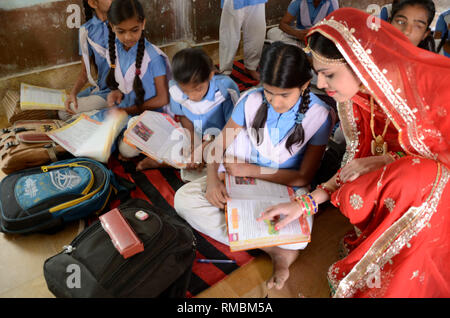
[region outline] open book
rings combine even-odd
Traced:
[[[231,199],[227,202],[226,213],[230,247],[231,251],[236,251],[280,245],[306,242],[310,242],[310,228],[306,219],[302,217],[297,221],[293,221],[279,231],[275,231],[274,222],[268,220],[259,222],[256,220],[262,212],[274,205],[281,203],[293,201],[295,196],[294,190],[290,187],[258,179],[246,177],[237,177],[225,174],[225,183],[228,194]]]
[[[20,98],[20,108],[23,110],[34,110],[38,109],[43,110],[64,110],[65,108],[64,104],[67,97],[65,90],[57,89],[53,89],[35,86],[23,83],[21,83]]]
[[[178,169],[184,168],[189,159],[182,154],[190,153],[190,139],[185,133],[183,127],[167,114],[153,111],[144,111],[135,122],[128,127],[124,134],[124,142],[138,149],[148,156],[160,162],[164,162]]]
[[[85,157],[105,163],[107,162],[111,153],[112,145],[119,134],[126,125],[128,120],[128,116],[126,112],[113,109],[115,110],[103,110],[103,119],[100,121],[92,118],[85,114],[81,114],[75,121],[60,128],[46,133],[49,137],[76,157]]]

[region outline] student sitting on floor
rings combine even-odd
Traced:
[[[310,28],[315,24],[320,21],[330,13],[339,8],[339,4],[337,0],[293,0],[289,5],[285,14],[280,22],[279,26],[271,29],[267,32],[267,39],[273,41],[283,41],[283,42],[304,47],[303,43],[305,36]],[[296,25],[292,26],[295,19],[296,21]]]
[[[237,85],[230,77],[223,75],[215,75],[215,68],[210,57],[202,49],[188,48],[180,51],[175,54],[172,61],[172,68],[174,80],[170,81],[169,87],[171,111],[180,118],[181,125],[188,131],[191,138],[191,160],[186,169],[196,169],[203,165],[202,160],[203,156],[194,159],[195,154],[201,155],[206,144],[212,141],[213,136],[218,135],[229,119],[239,96],[239,90]],[[146,158],[138,164],[138,170],[160,167],[162,165],[151,158]],[[201,150],[194,150],[201,145]]]
[[[106,58],[108,43],[108,29],[107,12],[111,5],[112,0],[83,0],[86,23],[81,26],[79,32],[79,54],[82,56],[81,61],[81,71],[75,84],[65,102],[66,111],[59,111],[59,117],[64,120],[68,119],[72,114],[79,113],[107,107],[106,98],[110,91],[106,83],[106,77],[110,69]],[[91,60],[92,58],[98,75],[97,82],[92,78],[91,69]],[[92,85],[85,90],[81,91],[88,81]]]
[[[170,73],[170,64],[165,54],[158,48],[146,40],[144,33],[145,21],[143,6],[136,0],[114,0],[108,13],[108,19],[111,25],[109,37],[109,53],[107,57],[111,66],[107,79],[107,83],[111,91],[107,98],[108,106],[121,108],[130,115],[136,116],[146,110],[163,111],[163,107],[169,103],[168,84],[167,77]],[[118,144],[121,158],[130,158],[139,155],[138,151],[120,140]],[[127,125],[134,119],[132,117]]]
[[[300,191],[305,192],[320,164],[328,139],[332,125],[332,121],[329,107],[312,93],[309,92],[309,84],[312,77],[311,68],[305,53],[299,48],[276,41],[264,51],[260,64],[262,86],[249,91],[240,98],[229,121],[211,146],[216,152],[214,162],[208,157],[207,175],[183,186],[175,194],[175,209],[193,228],[224,244],[229,244],[226,222],[223,211],[228,195],[218,170],[219,164],[224,162],[222,153],[242,136],[248,140],[245,144],[249,149],[237,149],[237,152],[250,152],[248,163],[224,163],[227,173],[234,176],[252,177],[290,186],[301,187]],[[306,248],[307,243],[271,247],[263,249],[272,257],[274,264],[274,273],[268,284],[269,289],[274,285],[281,289],[289,275],[289,267],[299,254],[298,250]],[[308,218],[309,224],[312,228],[312,218]]]

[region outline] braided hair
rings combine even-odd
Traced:
[[[139,22],[143,22],[145,19],[143,7],[138,0],[114,0],[112,3],[107,15],[108,20],[112,25],[117,25],[131,18],[136,18]],[[142,31],[142,33],[138,43],[136,58],[135,62],[136,72],[133,84],[133,89],[136,95],[135,104],[139,109],[144,103],[145,91],[140,76],[142,63],[145,51],[145,31]],[[116,36],[109,24],[108,26],[109,34],[108,41],[108,45],[111,67],[107,76],[106,83],[109,89],[113,90],[117,90],[119,86],[115,77],[116,49],[115,42]]]
[[[263,52],[259,66],[261,77],[261,83],[280,88],[300,88],[312,79],[311,66],[303,50],[295,46],[279,42],[274,42]],[[268,103],[265,97],[254,118],[252,125],[251,133],[256,134],[257,145],[261,144],[263,140],[262,128],[264,127],[267,120],[268,108]],[[292,153],[292,146],[296,144],[301,144],[304,140],[304,130],[300,120],[296,120],[295,128],[286,141],[286,149]],[[308,86],[303,92],[301,97],[302,99],[296,115],[297,119],[302,118],[309,108],[310,98],[310,91]]]

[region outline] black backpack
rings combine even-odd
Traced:
[[[116,297],[120,298],[157,297],[179,298],[185,296],[191,276],[192,266],[196,254],[195,239],[192,229],[181,219],[176,216],[169,214],[141,199],[130,199],[118,208],[140,239],[144,244],[144,251],[128,258],[124,259],[115,248],[108,234],[104,230],[99,219],[82,232],[60,253],[46,260],[44,264],[44,275],[49,289],[56,297],[73,298],[103,298]],[[151,216],[143,222],[135,217],[135,213],[140,210],[146,212]]]

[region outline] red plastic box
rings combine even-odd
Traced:
[[[111,238],[112,242],[121,255],[126,259],[144,250],[144,246],[142,242],[131,227],[127,221],[120,212],[117,208],[116,208],[99,217],[102,226]]]

